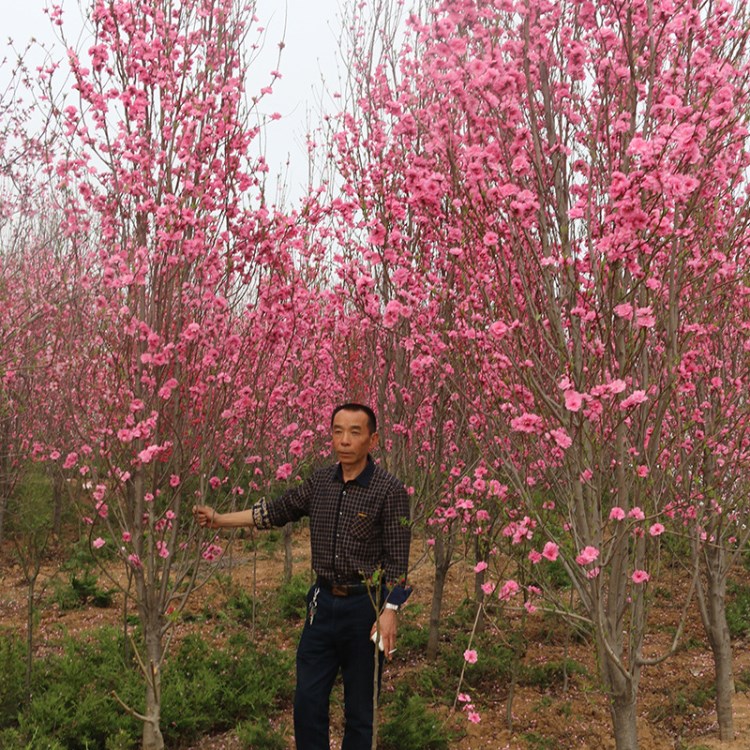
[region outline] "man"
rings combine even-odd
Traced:
[[[201,527],[228,528],[253,525],[260,529],[278,527],[307,515],[310,519],[312,562],[317,578],[307,596],[308,612],[297,652],[297,682],[294,705],[295,738],[297,750],[329,750],[329,698],[339,668],[342,672],[344,687],[345,731],[342,750],[371,750],[373,728],[374,638],[380,633],[379,681],[383,655],[389,659],[396,646],[398,609],[410,594],[405,584],[410,540],[408,497],[403,484],[372,461],[371,454],[378,444],[376,416],[370,407],[357,403],[345,403],[337,407],[331,417],[332,446],[339,463],[315,472],[305,483],[275,499],[262,500],[246,511],[219,514],[206,505],[192,509]],[[378,586],[365,584],[381,571]]]

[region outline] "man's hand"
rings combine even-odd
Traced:
[[[203,505],[195,505],[192,510],[195,519],[199,526],[209,528],[219,528],[219,524],[217,522],[217,516],[221,517],[212,507]]]
[[[386,659],[390,659],[392,654],[396,648],[396,641],[398,624],[396,611],[391,609],[385,609],[380,613],[379,620],[379,632],[380,638],[383,644],[383,648]],[[373,626],[371,632],[371,637],[375,634],[378,629],[378,621]]]

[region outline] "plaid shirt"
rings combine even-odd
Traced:
[[[370,577],[374,571],[382,567],[388,587],[395,586],[388,599],[399,604],[406,598],[404,590],[410,543],[409,504],[406,491],[402,483],[368,458],[366,468],[353,480],[344,483],[340,464],[319,470],[301,485],[272,500],[261,500],[252,507],[255,526],[261,530],[283,525],[309,515],[313,569],[318,575],[336,583],[354,583]]]

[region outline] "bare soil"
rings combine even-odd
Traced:
[[[506,722],[508,686],[503,684],[475,697],[482,720],[471,725],[462,713],[439,707],[444,719],[466,733],[455,745],[456,750],[543,750],[547,748],[579,748],[583,750],[615,750],[606,699],[597,688],[595,654],[591,643],[570,643],[567,656],[584,665],[589,674],[573,675],[565,691],[560,685],[551,688],[517,687],[512,706],[512,728]],[[692,611],[681,649],[661,665],[644,669],[640,693],[639,716],[639,750],[747,750],[750,746],[750,693],[737,692],[734,703],[736,740],[720,743],[710,691],[713,667],[697,611]],[[51,592],[63,551],[59,549],[43,570],[38,586],[41,596],[35,642],[38,659],[57,649],[62,636],[81,634],[105,624],[118,624],[122,615],[117,598],[112,608],[62,611],[53,603]],[[253,556],[237,548],[222,578],[195,592],[190,603],[191,612],[219,611],[225,604],[227,593],[226,576],[231,572],[232,585],[270,595],[282,580],[283,550],[279,548]],[[26,587],[10,546],[0,549],[0,631],[26,631]],[[655,596],[646,656],[655,656],[667,649],[682,605],[680,580],[662,583],[663,596]],[[411,575],[415,590],[409,605],[422,604],[417,622],[426,629],[432,590],[432,567],[425,562]],[[473,574],[469,565],[455,565],[450,574],[444,610],[448,615],[473,587]],[[384,674],[384,690],[392,690],[401,678],[424,665],[423,656],[412,657],[397,653]],[[540,631],[539,640],[533,640],[525,658],[528,665],[564,657],[563,646]],[[300,625],[291,623],[281,632],[263,633],[260,620],[257,635],[271,648],[295,648]],[[233,732],[201,739],[186,750],[242,750]],[[295,572],[309,570],[308,538],[304,531],[296,534],[294,545]],[[750,649],[745,641],[735,643],[735,675],[750,676]],[[340,748],[341,721],[340,706],[334,706],[332,721],[332,750]],[[177,638],[206,626],[183,621],[177,625]],[[452,701],[458,683],[445,685],[447,702]],[[253,585],[253,567],[258,571]],[[291,726],[290,714],[284,724]],[[442,648],[458,648],[446,643]],[[737,682],[744,689],[744,678]]]

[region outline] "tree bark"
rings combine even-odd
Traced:
[[[625,691],[621,694],[612,696],[610,707],[614,734],[616,750],[638,750],[638,745],[635,696],[629,691]]]
[[[435,570],[433,591],[429,623],[428,640],[426,654],[428,660],[433,661],[437,658],[440,632],[440,620],[442,608],[444,588],[451,559],[452,544],[445,545],[442,533],[438,531],[436,535],[434,548],[435,558]]]
[[[733,718],[733,701],[735,690],[733,673],[731,637],[726,617],[726,564],[724,551],[720,545],[707,545],[704,554],[706,573],[706,589],[705,594],[699,585],[699,607],[714,661],[717,717],[721,741],[732,741],[735,737]]]
[[[143,724],[142,746],[144,750],[164,750],[164,742],[160,727],[161,699],[161,678],[160,673],[162,658],[162,646],[160,629],[155,629],[149,625],[145,634],[147,659],[146,666],[150,673],[146,675],[146,710],[145,715],[147,719]]]
[[[293,529],[293,523],[289,522],[283,528],[284,552],[284,562],[283,581],[288,584],[291,581],[293,573],[293,558],[292,551]]]

